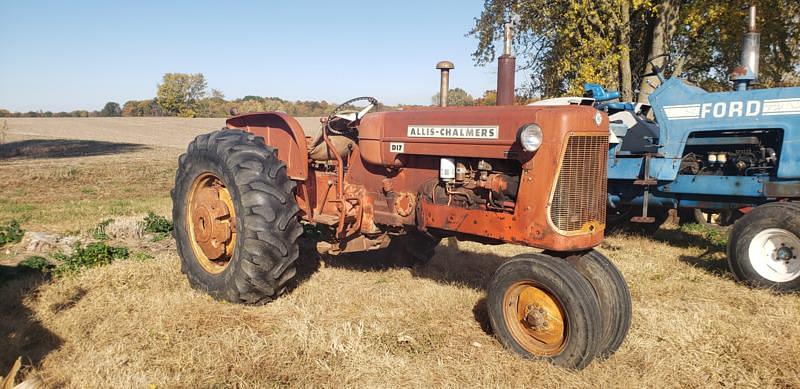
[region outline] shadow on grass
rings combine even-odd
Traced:
[[[702,269],[711,274],[728,279],[732,279],[727,262],[726,260],[715,257],[709,252],[705,252],[698,256],[683,255],[679,256],[679,260],[694,267]]]
[[[26,268],[4,266],[0,265],[0,321],[0,369],[5,369],[11,366],[17,358],[21,357],[24,364],[37,366],[48,353],[60,347],[62,340],[56,335],[44,327],[35,317],[32,311],[24,305],[24,299],[31,294],[35,293],[38,286],[47,281],[47,277],[38,271]]]
[[[462,286],[485,292],[492,277],[498,267],[509,260],[512,256],[501,256],[493,254],[462,251],[454,247],[439,245],[433,258],[426,264],[416,263],[408,254],[391,246],[387,249],[331,256],[316,254],[309,240],[301,244],[301,255],[297,262],[297,272],[292,289],[309,279],[322,265],[327,266],[358,271],[383,271],[393,269],[410,269],[412,276],[436,281],[448,285]],[[473,307],[473,317],[487,334],[493,334],[488,316],[485,298],[480,298]]]
[[[674,247],[685,248],[697,248],[704,251],[698,255],[681,255],[677,258],[683,262],[717,276],[721,276],[725,278],[731,278],[727,263],[724,258],[726,247],[726,243],[724,237],[726,231],[719,229],[698,229],[696,228],[690,231],[684,231],[679,229],[673,230],[661,230],[653,237],[657,241],[668,244]]]
[[[726,247],[725,243],[716,235],[725,233],[721,230],[708,230],[709,232],[704,234],[699,232],[692,233],[677,229],[670,230],[660,229],[653,237],[654,240],[671,245],[671,246],[681,248],[699,248],[711,252],[725,251]]]
[[[678,248],[687,249],[693,248],[703,250],[702,254],[696,255],[681,255],[677,258],[683,262],[717,276],[721,276],[725,278],[731,278],[727,263],[724,258],[726,248],[725,237],[727,232],[723,229],[707,227],[690,226],[687,231],[680,229],[661,229],[651,236],[638,235],[646,238]]]
[[[0,159],[33,159],[62,158],[94,156],[117,154],[133,152],[147,148],[147,146],[135,144],[107,142],[86,140],[54,139],[34,139],[0,144]]]

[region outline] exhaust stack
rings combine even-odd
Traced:
[[[749,9],[749,15],[748,32],[744,35],[742,56],[741,57],[741,63],[751,71],[754,77],[754,81],[758,81],[759,71],[760,37],[760,33],[757,31],[756,20],[756,6],[752,5]]]
[[[515,98],[515,81],[516,59],[512,53],[512,22],[504,24],[504,51],[503,55],[499,57],[498,61],[497,94],[496,105],[500,106],[505,105],[513,105]]]
[[[439,107],[447,107],[448,96],[449,90],[449,71],[454,69],[454,64],[449,61],[442,61],[437,64],[436,68],[441,71],[439,102]]]
[[[748,30],[744,35],[742,52],[740,60],[740,66],[735,69],[732,76],[737,91],[747,90],[749,85],[758,81],[759,72],[760,38],[760,34],[757,29],[756,18],[756,6],[752,4],[749,8],[748,19]]]

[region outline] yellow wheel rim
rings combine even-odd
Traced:
[[[536,356],[549,356],[557,354],[562,351],[566,342],[567,334],[564,311],[562,306],[554,296],[544,289],[529,281],[521,281],[508,288],[503,298],[503,313],[505,322],[514,340],[527,351]]]
[[[218,274],[225,270],[232,258],[236,243],[236,215],[235,210],[230,192],[221,179],[211,173],[203,173],[194,180],[188,196],[186,224],[195,258],[205,271],[214,274]]]

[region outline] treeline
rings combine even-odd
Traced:
[[[227,101],[221,91],[214,89],[207,91],[207,84],[202,74],[166,73],[157,89],[156,98],[141,100],[130,100],[121,105],[116,102],[107,102],[102,109],[93,111],[79,110],[68,112],[33,111],[25,112],[12,112],[0,108],[0,117],[149,117],[172,116],[192,118],[197,117],[213,118],[253,112],[270,111],[284,112],[293,116],[326,116],[340,104],[326,101],[291,101],[276,97],[247,96]],[[461,88],[450,89],[448,96],[448,105],[457,106],[496,105],[496,92],[492,90],[486,91],[481,97],[475,98]],[[379,105],[374,111],[398,110],[419,107],[414,105],[405,105],[391,106]],[[518,103],[523,104],[527,102],[526,97],[518,96]],[[438,94],[432,97],[432,105],[438,105]]]
[[[95,117],[99,116],[99,111],[94,111],[78,110],[67,112],[36,111],[22,112],[11,112],[5,109],[0,109],[0,117]]]
[[[102,109],[98,111],[76,110],[68,112],[35,111],[23,112],[11,112],[5,109],[0,109],[0,117],[108,117],[121,116],[122,110],[118,103],[108,101]]]
[[[324,116],[330,113],[338,104],[325,101],[289,101],[275,97],[246,96],[242,98],[233,100],[226,100],[219,98],[208,98],[199,100],[195,110],[192,115],[166,114],[159,104],[157,98],[144,100],[133,100],[125,102],[121,107],[118,103],[112,102],[107,103],[118,109],[88,111],[84,110],[77,110],[69,112],[34,111],[22,112],[14,112],[4,109],[0,109],[0,117],[29,117],[33,118],[62,117],[147,117],[170,116],[199,117],[229,117],[231,112],[240,113],[267,111],[280,111],[295,116]],[[382,110],[392,109],[392,107],[383,106]]]
[[[238,99],[229,100],[219,97],[213,97],[200,99],[188,109],[167,114],[159,103],[157,98],[153,99],[126,102],[122,107],[121,116],[131,117],[154,116],[212,117],[225,117],[230,116],[232,112],[241,113],[268,111],[279,111],[295,116],[323,116],[329,114],[338,104],[325,101],[290,101],[275,97],[246,96]]]
[[[157,89],[156,98],[141,100],[130,100],[121,105],[116,102],[108,102],[102,109],[94,111],[78,110],[70,112],[33,111],[25,112],[12,112],[0,108],[0,117],[144,117],[157,116],[198,117],[225,117],[235,114],[264,111],[280,111],[295,116],[323,116],[328,114],[339,104],[325,101],[290,101],[275,97],[248,96],[227,101],[222,92],[215,89],[208,90],[203,74],[166,73]],[[395,107],[379,106],[379,110],[397,109]]]

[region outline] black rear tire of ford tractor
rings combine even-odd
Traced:
[[[740,211],[735,209],[731,210],[707,210],[696,208],[682,208],[678,210],[678,215],[680,220],[680,224],[691,224],[693,223],[712,228],[730,226],[743,215]]]
[[[591,250],[581,255],[573,255],[566,258],[589,283],[592,287],[599,304],[603,325],[602,336],[599,342],[597,357],[606,358],[613,354],[621,346],[627,335],[631,324],[632,306],[630,291],[624,278],[615,265],[603,254],[595,250]]]
[[[577,270],[563,259],[541,254],[528,254],[518,256],[502,265],[496,271],[488,289],[487,308],[492,328],[503,345],[526,358],[547,360],[559,366],[572,369],[582,369],[590,363],[597,353],[602,331],[600,307],[590,284]]]
[[[277,158],[277,152],[265,144],[263,138],[242,131],[224,129],[197,137],[180,158],[174,188],[172,192],[174,234],[183,270],[193,288],[209,293],[213,298],[238,303],[261,304],[271,301],[283,293],[296,271],[294,263],[299,254],[298,239],[303,231],[298,219],[299,209],[294,200],[295,183],[287,177],[285,164]]]
[[[786,202],[777,202],[758,206],[736,222],[730,232],[727,250],[728,264],[735,278],[739,281],[756,287],[772,289],[781,292],[800,291],[800,205]]]

